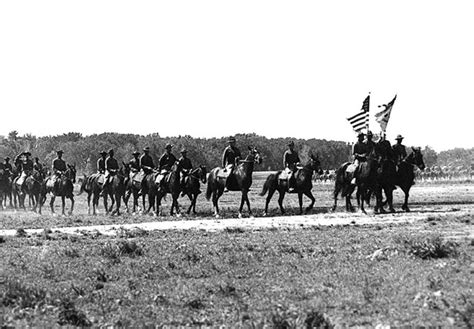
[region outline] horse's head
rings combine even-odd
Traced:
[[[66,177],[69,178],[74,184],[76,181],[76,169],[75,164],[73,165],[69,165],[69,164],[67,165],[68,169],[66,172]]]
[[[252,146],[248,146],[249,151],[249,155],[246,160],[256,162],[254,163],[261,164],[262,162],[262,157],[256,147]]]
[[[425,166],[422,153],[421,152],[421,148],[419,147],[412,147],[413,155],[413,164],[417,166],[420,170],[424,170],[425,168]]]
[[[199,177],[203,184],[206,184],[207,182],[207,170],[206,166],[200,165],[198,169],[199,169]]]
[[[131,170],[130,165],[122,161],[122,165],[123,165],[121,169],[122,169],[123,175],[128,176],[130,174]]]
[[[317,173],[317,174],[321,175],[323,174],[323,170],[321,168],[321,163],[319,159],[319,155],[315,156],[312,154],[310,154],[310,165],[311,169]]]

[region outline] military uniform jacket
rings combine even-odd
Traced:
[[[372,140],[368,140],[365,142],[366,148],[366,154],[369,155],[375,148],[375,142],[372,141]]]
[[[382,140],[377,143],[377,151],[382,158],[382,159],[391,160],[395,160],[394,152],[390,143],[388,140]]]
[[[102,157],[98,159],[97,164],[97,171],[101,173],[104,173],[106,168],[105,162],[106,160]]]
[[[229,164],[234,165],[235,163],[236,158],[240,158],[241,157],[241,153],[239,149],[236,147],[232,148],[229,144],[224,151],[222,161],[222,166],[225,167]]]
[[[57,158],[55,158],[52,163],[53,172],[54,171],[66,171],[67,167],[65,161],[61,159]]]
[[[193,168],[192,165],[191,160],[188,158],[181,157],[178,162],[178,169],[181,173],[181,171],[188,172]]]
[[[173,165],[177,160],[175,156],[171,153],[168,154],[166,151],[160,158],[159,161],[159,169],[162,170],[164,169],[169,171]]]
[[[106,170],[110,171],[113,170],[118,170],[119,168],[118,162],[115,158],[109,157],[108,157],[105,162],[105,166]]]
[[[21,170],[24,171],[32,171],[33,169],[34,164],[32,160],[29,159],[23,162],[21,162]]]
[[[132,171],[138,171],[140,170],[140,166],[139,159],[134,158],[129,161],[129,166]]]
[[[144,168],[144,166],[146,167],[155,168],[152,157],[151,156],[147,154],[143,154],[140,158],[139,163],[141,168]]]
[[[283,157],[283,164],[284,168],[288,167],[291,170],[295,170],[296,168],[296,164],[300,162],[300,160],[297,152],[296,151],[286,150]]]
[[[365,143],[363,142],[356,142],[353,146],[352,154],[355,155],[357,154],[366,155],[367,151],[367,148]]]
[[[407,155],[407,153],[404,145],[400,144],[396,144],[392,146],[395,156],[395,158],[397,162],[401,162]]]

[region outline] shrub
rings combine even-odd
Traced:
[[[458,255],[458,249],[457,251],[458,244],[452,241],[444,241],[438,234],[433,236],[414,236],[406,237],[400,236],[396,238],[396,242],[403,245],[403,246],[408,253],[413,255],[422,259],[433,259],[449,257],[454,257]]]
[[[38,287],[24,285],[21,281],[17,280],[7,280],[4,284],[4,291],[1,296],[1,305],[6,306],[17,306],[22,309],[25,308],[33,308],[37,305],[45,304],[46,292]]]
[[[91,327],[91,322],[87,318],[85,314],[79,310],[77,310],[73,302],[69,301],[70,300],[66,300],[61,303],[61,309],[58,316],[58,324],[63,325],[70,325],[82,327]]]

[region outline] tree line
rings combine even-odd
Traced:
[[[33,157],[38,157],[41,162],[49,166],[55,157],[57,149],[62,149],[67,163],[76,164],[78,172],[88,174],[96,171],[96,164],[100,152],[114,149],[117,160],[128,162],[132,157],[132,153],[137,150],[141,152],[145,146],[149,146],[151,154],[156,164],[163,151],[167,142],[174,145],[173,152],[177,157],[182,147],[186,148],[194,166],[204,165],[208,168],[213,168],[220,165],[222,153],[227,144],[227,137],[215,138],[196,138],[189,136],[162,137],[157,133],[145,135],[134,134],[104,133],[85,136],[77,132],[71,132],[60,135],[37,137],[31,134],[19,135],[17,131],[12,131],[6,136],[0,136],[0,154],[1,160],[7,156],[13,159],[16,155],[24,151],[30,151]],[[292,139],[295,143],[303,164],[308,160],[310,154],[319,155],[323,169],[334,169],[350,159],[352,144],[346,142],[321,139]],[[253,133],[236,135],[237,145],[242,151],[243,157],[247,152],[247,146],[255,146],[263,156],[263,162],[256,170],[278,170],[282,168],[282,157],[290,138],[267,138]],[[454,161],[460,164],[472,164],[474,157],[474,149],[455,149],[438,153],[428,146],[423,150],[426,166],[439,165]]]

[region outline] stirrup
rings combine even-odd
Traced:
[[[351,185],[356,185],[356,178],[353,178],[351,181]]]

